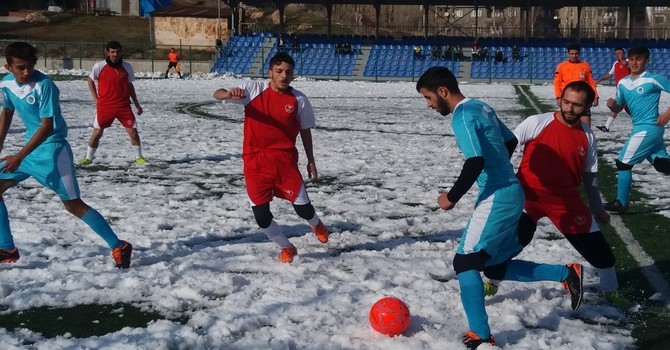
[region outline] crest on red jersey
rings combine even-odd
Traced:
[[[292,105],[287,104],[286,106],[285,104],[285,111],[288,113],[293,113],[294,111],[294,106]]]

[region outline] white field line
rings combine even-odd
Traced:
[[[669,309],[670,307],[670,286],[656,266],[654,261],[643,249],[624,224],[620,217],[612,214],[610,222],[616,233],[623,241],[628,251],[640,266],[643,274],[658,295],[654,299],[663,301]],[[519,90],[526,99],[537,112],[539,115],[542,111],[533,100],[525,91],[523,87],[520,87]]]

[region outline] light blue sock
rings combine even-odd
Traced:
[[[563,281],[568,277],[569,271],[566,265],[541,264],[522,260],[512,260],[509,264],[503,280],[510,280],[524,282],[547,281],[554,281],[559,282]]]
[[[618,173],[618,183],[617,198],[624,206],[628,204],[629,200],[629,194],[632,183],[632,170],[619,170]]]
[[[111,249],[122,245],[122,243],[102,215],[94,209],[90,208],[88,212],[81,218],[84,222],[90,226],[92,230],[105,240]]]
[[[485,339],[490,337],[490,328],[488,322],[488,317],[485,308],[483,282],[479,272],[475,270],[468,270],[457,275],[460,287],[460,295],[463,307],[469,324],[470,330],[477,334],[480,338]]]
[[[4,201],[0,201],[0,249],[11,250],[15,247],[9,223],[9,217],[7,209]]]

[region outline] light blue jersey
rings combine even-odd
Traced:
[[[16,111],[26,127],[26,132],[25,139],[27,143],[39,128],[41,123],[41,118],[53,118],[53,132],[43,143],[61,142],[65,140],[67,135],[67,126],[61,114],[59,99],[59,90],[48,76],[38,71],[34,71],[31,81],[25,84],[21,84],[17,83],[13,74],[9,74],[5,76],[0,84],[4,98],[3,105],[4,108]]]
[[[626,104],[630,110],[633,126],[650,125],[657,127],[656,123],[659,116],[658,110],[660,97],[662,91],[670,92],[670,80],[660,75],[647,72],[643,72],[640,76],[634,79],[629,75],[621,79],[617,86],[616,103],[620,105]]]
[[[455,107],[453,113],[452,126],[457,144],[466,159],[474,157],[484,157],[486,166],[476,181],[481,192],[510,185],[517,182],[513,167],[509,160],[509,154],[504,142],[511,140],[515,137],[512,131],[501,122],[493,109],[482,101],[466,98]]]

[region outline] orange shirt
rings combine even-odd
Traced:
[[[178,53],[174,52],[175,53],[171,52],[168,55],[169,61],[171,62],[175,62],[175,63],[179,62],[180,58]]]
[[[590,66],[588,63],[581,61],[575,63],[568,61],[564,61],[557,66],[554,79],[554,83],[555,97],[559,99],[564,88],[568,83],[581,80],[587,82],[594,90],[598,99],[598,95],[595,82],[593,78]]]

